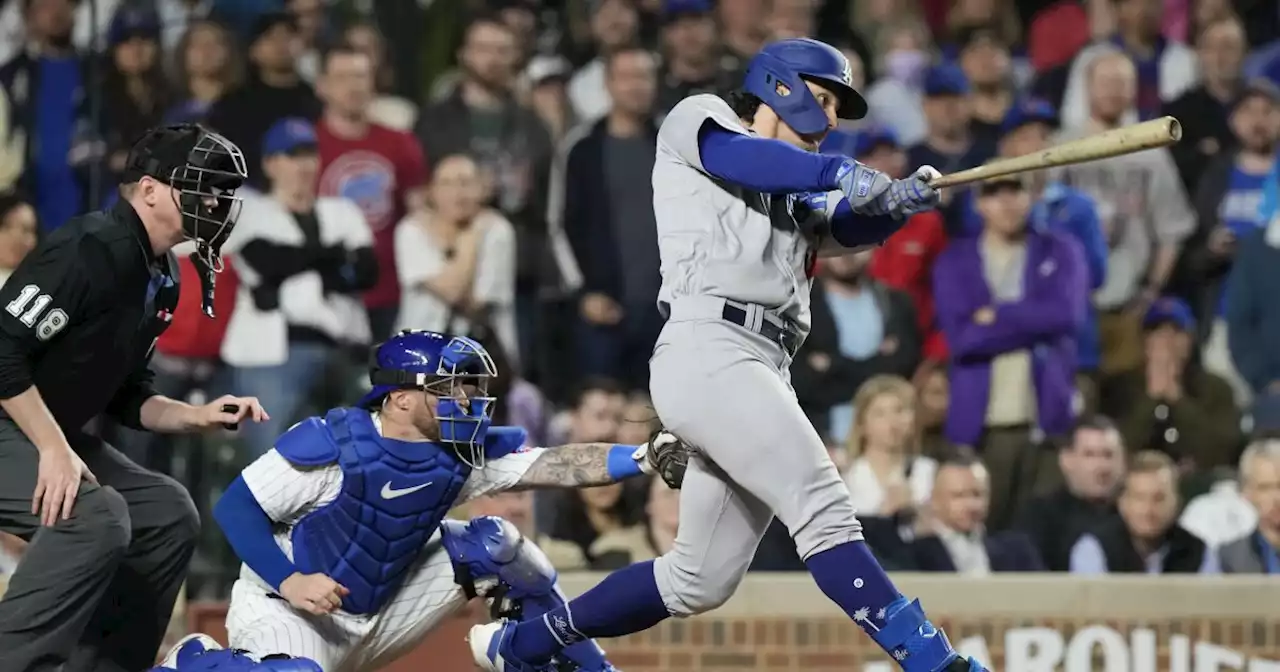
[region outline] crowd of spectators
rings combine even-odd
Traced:
[[[647,401],[648,356],[663,321],[654,304],[660,280],[650,175],[662,116],[686,95],[732,91],[752,53],[772,38],[817,37],[844,51],[871,113],[832,132],[823,146],[900,178],[924,163],[949,173],[1164,114],[1180,119],[1184,140],[1172,147],[946,192],[941,210],[914,216],[883,247],[822,262],[814,285],[812,331],[791,367],[795,391],[849,485],[871,544],[890,568],[981,575],[992,571],[1280,573],[1280,300],[1280,54],[1280,5],[1248,0],[460,0],[456,2],[266,0],[0,0],[0,281],[48,231],[85,209],[108,206],[130,142],[145,128],[163,122],[202,122],[240,144],[251,168],[243,213],[227,245],[215,321],[200,314],[194,270],[184,258],[181,308],[153,355],[159,390],[174,396],[239,394],[259,396],[273,420],[203,444],[175,443],[103,425],[137,461],[183,478],[205,508],[220,485],[295,420],[359,392],[369,345],[404,327],[474,335],[500,362],[498,422],[522,425],[536,443],[644,441],[657,421]],[[539,542],[561,569],[604,569],[662,554],[675,539],[679,495],[657,482],[542,495],[511,493],[482,500],[465,513],[504,515]],[[802,570],[787,530],[775,521],[761,545],[754,570]],[[196,595],[216,595],[234,574],[214,539],[196,561],[209,580]],[[22,552],[19,541],[0,537],[0,571]]]

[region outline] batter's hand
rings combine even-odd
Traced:
[[[324,574],[311,574],[293,573],[280,584],[280,593],[294,608],[316,615],[323,615],[331,613],[341,607],[342,598],[350,594],[349,590]]]
[[[62,445],[40,449],[37,482],[33,495],[31,513],[39,515],[43,526],[53,526],[59,519],[64,520],[71,518],[74,503],[82,480],[97,484],[96,478],[77,454],[64,441]]]
[[[200,431],[227,426],[234,426],[247,418],[255,422],[261,422],[271,419],[256,397],[240,397],[229,395],[224,395],[209,403],[198,407],[192,422],[193,429]],[[234,412],[223,411],[224,406],[237,408]]]
[[[888,207],[892,213],[907,216],[935,209],[940,205],[940,192],[930,186],[930,182],[942,174],[934,168],[926,165],[919,168],[909,177],[903,180],[895,180],[889,191]]]

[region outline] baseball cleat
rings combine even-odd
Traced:
[[[160,668],[175,670],[179,669],[180,665],[207,651],[218,650],[223,648],[216,640],[202,633],[193,633],[184,637],[175,644],[161,661]]]
[[[469,632],[467,639],[476,666],[483,672],[547,672],[551,669],[546,665],[539,666],[523,662],[513,655],[509,649],[515,630],[515,621],[503,620],[473,626]]]

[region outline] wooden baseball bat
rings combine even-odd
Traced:
[[[935,178],[930,183],[934,188],[952,187],[1032,171],[1093,161],[1171,145],[1179,141],[1182,136],[1181,125],[1173,116],[1161,118],[1123,127],[1075,140],[1026,155],[992,161],[984,165]]]

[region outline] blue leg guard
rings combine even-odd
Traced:
[[[543,553],[532,541],[527,539],[509,522],[497,517],[479,517],[467,522],[446,520],[441,523],[442,541],[453,562],[456,580],[469,598],[481,597],[490,601],[492,617],[520,620],[534,619],[564,604],[566,600],[556,583],[557,573]],[[587,639],[565,648],[553,662],[553,668],[586,672],[611,672],[615,669],[607,660],[603,651],[594,641]]]
[[[223,649],[216,642],[204,635],[190,635],[182,640],[168,653],[160,666],[153,668],[148,672],[324,672],[319,664],[309,659],[292,657],[279,654],[257,659],[240,650]]]
[[[871,634],[874,641],[894,658],[905,672],[988,672],[982,665],[971,659],[961,659],[955,651],[944,633],[928,621],[918,600],[909,603],[905,598],[899,598],[886,608],[887,614],[884,626]]]

